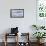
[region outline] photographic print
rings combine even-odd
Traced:
[[[10,9],[10,17],[13,18],[24,18],[24,9]]]

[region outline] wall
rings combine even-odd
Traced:
[[[36,0],[0,0],[0,34],[2,34],[6,32],[10,32],[9,30],[7,31],[6,30],[12,27],[17,27],[15,26],[19,27],[19,32],[30,32],[30,35],[32,35],[32,31],[33,32],[30,26],[33,24],[36,24]],[[17,9],[15,8],[20,9],[24,9],[24,18],[10,18],[10,9]]]

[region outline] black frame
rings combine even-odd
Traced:
[[[10,18],[19,18],[24,18],[24,9],[15,9],[10,9]],[[22,11],[22,16],[19,16],[16,15],[13,17],[12,12],[14,10],[14,14],[15,13],[19,11]],[[19,13],[17,13],[18,15],[19,15]],[[21,15],[21,12],[20,14]]]

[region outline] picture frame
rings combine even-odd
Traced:
[[[10,18],[24,18],[24,9],[10,9]]]

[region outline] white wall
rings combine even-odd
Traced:
[[[0,0],[0,34],[4,33],[6,30],[7,29],[13,27],[17,27],[15,26],[19,27],[19,31],[22,32],[30,32],[31,36],[32,34],[32,29],[29,27],[33,24],[36,24],[36,0]],[[10,9],[20,9],[18,8],[23,9],[24,9],[24,18],[10,18]],[[7,30],[7,32],[8,32],[8,31]]]

